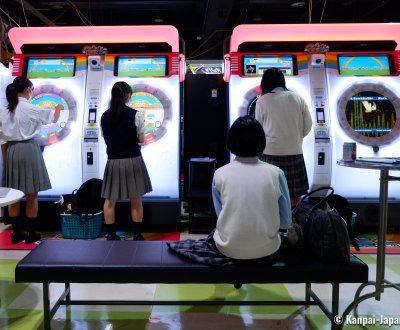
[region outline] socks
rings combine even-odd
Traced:
[[[15,235],[21,235],[21,217],[19,216],[15,217],[9,217],[9,220],[12,226],[12,230]]]
[[[115,225],[116,224],[106,224],[106,228],[107,234],[111,235],[115,235],[116,234]]]
[[[34,218],[26,217],[27,223],[27,232],[33,234],[31,233],[35,233],[35,231],[37,219],[36,217]]]
[[[133,235],[136,236],[141,235],[143,226],[142,223],[143,222],[138,222],[134,221],[133,224]]]

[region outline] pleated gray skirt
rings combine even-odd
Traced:
[[[31,139],[32,140],[20,141],[11,141],[7,143],[7,149],[4,176],[5,176],[4,180],[5,186],[20,190],[26,194],[35,193],[52,188],[51,184],[43,157],[39,145],[35,140]]]
[[[137,157],[122,159],[108,159],[104,173],[102,189],[102,197],[107,199],[116,200],[124,199],[134,197],[140,197],[147,193],[152,191],[152,184],[145,164],[141,155]]]

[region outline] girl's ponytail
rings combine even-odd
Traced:
[[[18,98],[17,91],[13,83],[10,83],[6,88],[6,98],[8,102],[8,107],[7,107],[10,112],[14,112],[16,107],[18,104]]]

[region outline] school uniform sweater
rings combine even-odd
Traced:
[[[268,93],[261,96],[257,99],[255,111],[255,118],[262,124],[266,138],[266,146],[263,152],[264,154],[277,156],[286,155],[295,155],[302,154],[302,146],[303,138],[310,132],[312,125],[312,119],[306,103],[302,97],[295,92],[284,90],[277,88],[272,93]]]
[[[268,256],[277,251],[281,243],[278,231],[280,227],[287,228],[291,222],[288,189],[283,173],[278,167],[261,161],[254,157],[237,157],[234,161],[216,170],[213,181],[213,192],[214,204],[222,206],[216,208],[218,218],[215,232],[213,237],[219,251],[226,256],[237,259],[254,259]],[[283,194],[285,198],[282,204],[284,208],[280,210],[279,201]],[[284,194],[280,193],[283,189]]]

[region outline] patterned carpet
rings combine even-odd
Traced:
[[[376,254],[377,248],[377,234],[361,234],[357,237],[357,241],[360,247],[360,251],[356,251],[352,246],[351,248],[351,253],[360,254]],[[388,233],[386,239],[386,254],[400,254],[400,233]]]

